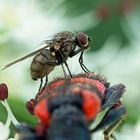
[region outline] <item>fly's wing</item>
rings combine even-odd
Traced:
[[[49,48],[50,47],[49,43],[47,44],[47,41],[45,41],[44,43],[40,44],[44,46],[39,49],[38,49],[33,52],[32,53],[28,54],[4,66],[4,68],[2,70],[6,69],[7,68],[17,63],[20,62],[28,58],[33,56],[42,50],[46,48]],[[49,41],[48,42],[49,42]]]

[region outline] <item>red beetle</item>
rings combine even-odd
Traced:
[[[91,140],[91,136],[90,134],[99,130],[102,129],[104,130],[104,139],[109,140],[110,138],[114,138],[112,131],[124,117],[126,113],[126,110],[121,103],[120,99],[125,91],[125,86],[122,84],[111,86],[106,80],[106,79],[101,76],[94,73],[87,73],[83,74],[73,75],[73,78],[59,78],[51,82],[42,90],[40,94],[35,101],[36,103],[32,105],[33,114],[38,118],[39,122],[35,129],[34,129],[27,135],[22,136],[21,140],[26,136],[32,140],[36,139],[51,140]],[[90,130],[89,128],[90,124],[94,122],[98,113],[106,109],[107,111],[104,116],[94,129]],[[27,127],[26,127],[29,131],[28,125]]]

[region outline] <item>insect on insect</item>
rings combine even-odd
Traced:
[[[56,66],[64,63],[71,77],[72,77],[72,75],[68,67],[67,61],[68,57],[72,57],[81,52],[81,54],[79,58],[79,62],[81,66],[81,67],[85,72],[89,72],[89,71],[83,63],[83,54],[84,50],[88,49],[89,45],[89,41],[91,40],[85,33],[81,32],[75,33],[67,31],[65,31],[63,32],[58,33],[50,40],[46,40],[41,44],[44,45],[44,46],[37,50],[11,63],[10,63],[3,68],[4,69],[5,69],[18,62],[25,60],[25,59],[35,55],[35,57],[34,57],[30,67],[31,76],[33,80],[41,79],[40,89],[41,89],[43,80],[43,77],[47,76],[46,77],[46,86],[48,79],[48,75],[55,67]]]
[[[118,125],[123,119],[126,114],[126,109],[122,104],[120,100],[125,91],[125,87],[123,84],[119,84],[111,86],[104,78],[99,75],[92,73],[87,73],[83,74],[79,74],[74,76],[70,79],[60,78],[48,84],[44,89],[38,98],[33,108],[33,114],[40,120],[36,128],[31,128],[26,125],[20,126],[19,132],[20,140],[28,140],[26,139],[35,140],[61,140],[59,139],[66,140],[91,140],[91,133],[94,133],[99,130],[103,130],[104,140],[109,140],[116,139],[112,132]],[[90,129],[90,124],[94,122],[98,114],[106,109],[107,111],[104,116],[98,124],[92,129]]]

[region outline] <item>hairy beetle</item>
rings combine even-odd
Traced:
[[[57,79],[49,83],[41,92],[41,93],[36,100],[34,104],[30,104],[30,108],[32,107],[33,112],[32,113],[38,118],[39,122],[36,128],[29,128],[29,126],[21,125],[19,132],[20,136],[20,140],[28,140],[26,139],[35,140],[91,140],[91,136],[90,134],[103,129],[104,140],[111,140],[111,138],[115,140],[116,139],[112,132],[123,119],[126,114],[126,109],[122,104],[120,100],[125,91],[125,85],[121,84],[110,86],[106,79],[99,75],[94,73],[87,73],[83,74],[73,75],[72,79],[61,78],[57,78]],[[107,110],[104,116],[94,129],[89,129],[90,125],[94,122],[98,114],[105,110]],[[29,132],[26,134],[25,132]]]

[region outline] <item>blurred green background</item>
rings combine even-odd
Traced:
[[[140,4],[139,0],[87,0],[35,0],[17,0],[0,0],[0,69],[2,69],[4,65],[24,55],[33,51],[41,41],[58,32],[67,30],[72,31],[82,31],[87,33],[92,38],[92,42],[89,50],[85,52],[84,58],[84,62],[89,69],[105,76],[112,84],[123,83],[125,84],[127,90],[123,98],[123,102],[127,108],[128,112],[127,118],[125,120],[125,124],[135,125],[138,121],[140,117],[140,93],[139,95],[140,87],[140,45]],[[36,121],[25,109],[25,102],[34,97],[38,89],[39,81],[35,82],[31,80],[29,70],[31,59],[26,60],[0,72],[0,83],[6,83],[9,88],[9,102],[12,110],[19,121],[23,121],[30,122],[33,126]],[[82,71],[81,70],[77,60],[78,56],[77,56],[69,60],[70,70],[75,74]],[[58,67],[49,75],[49,79],[63,75],[61,68]],[[0,120],[4,121],[5,116],[4,113],[5,111],[0,103]],[[75,62],[75,66],[71,65]]]

